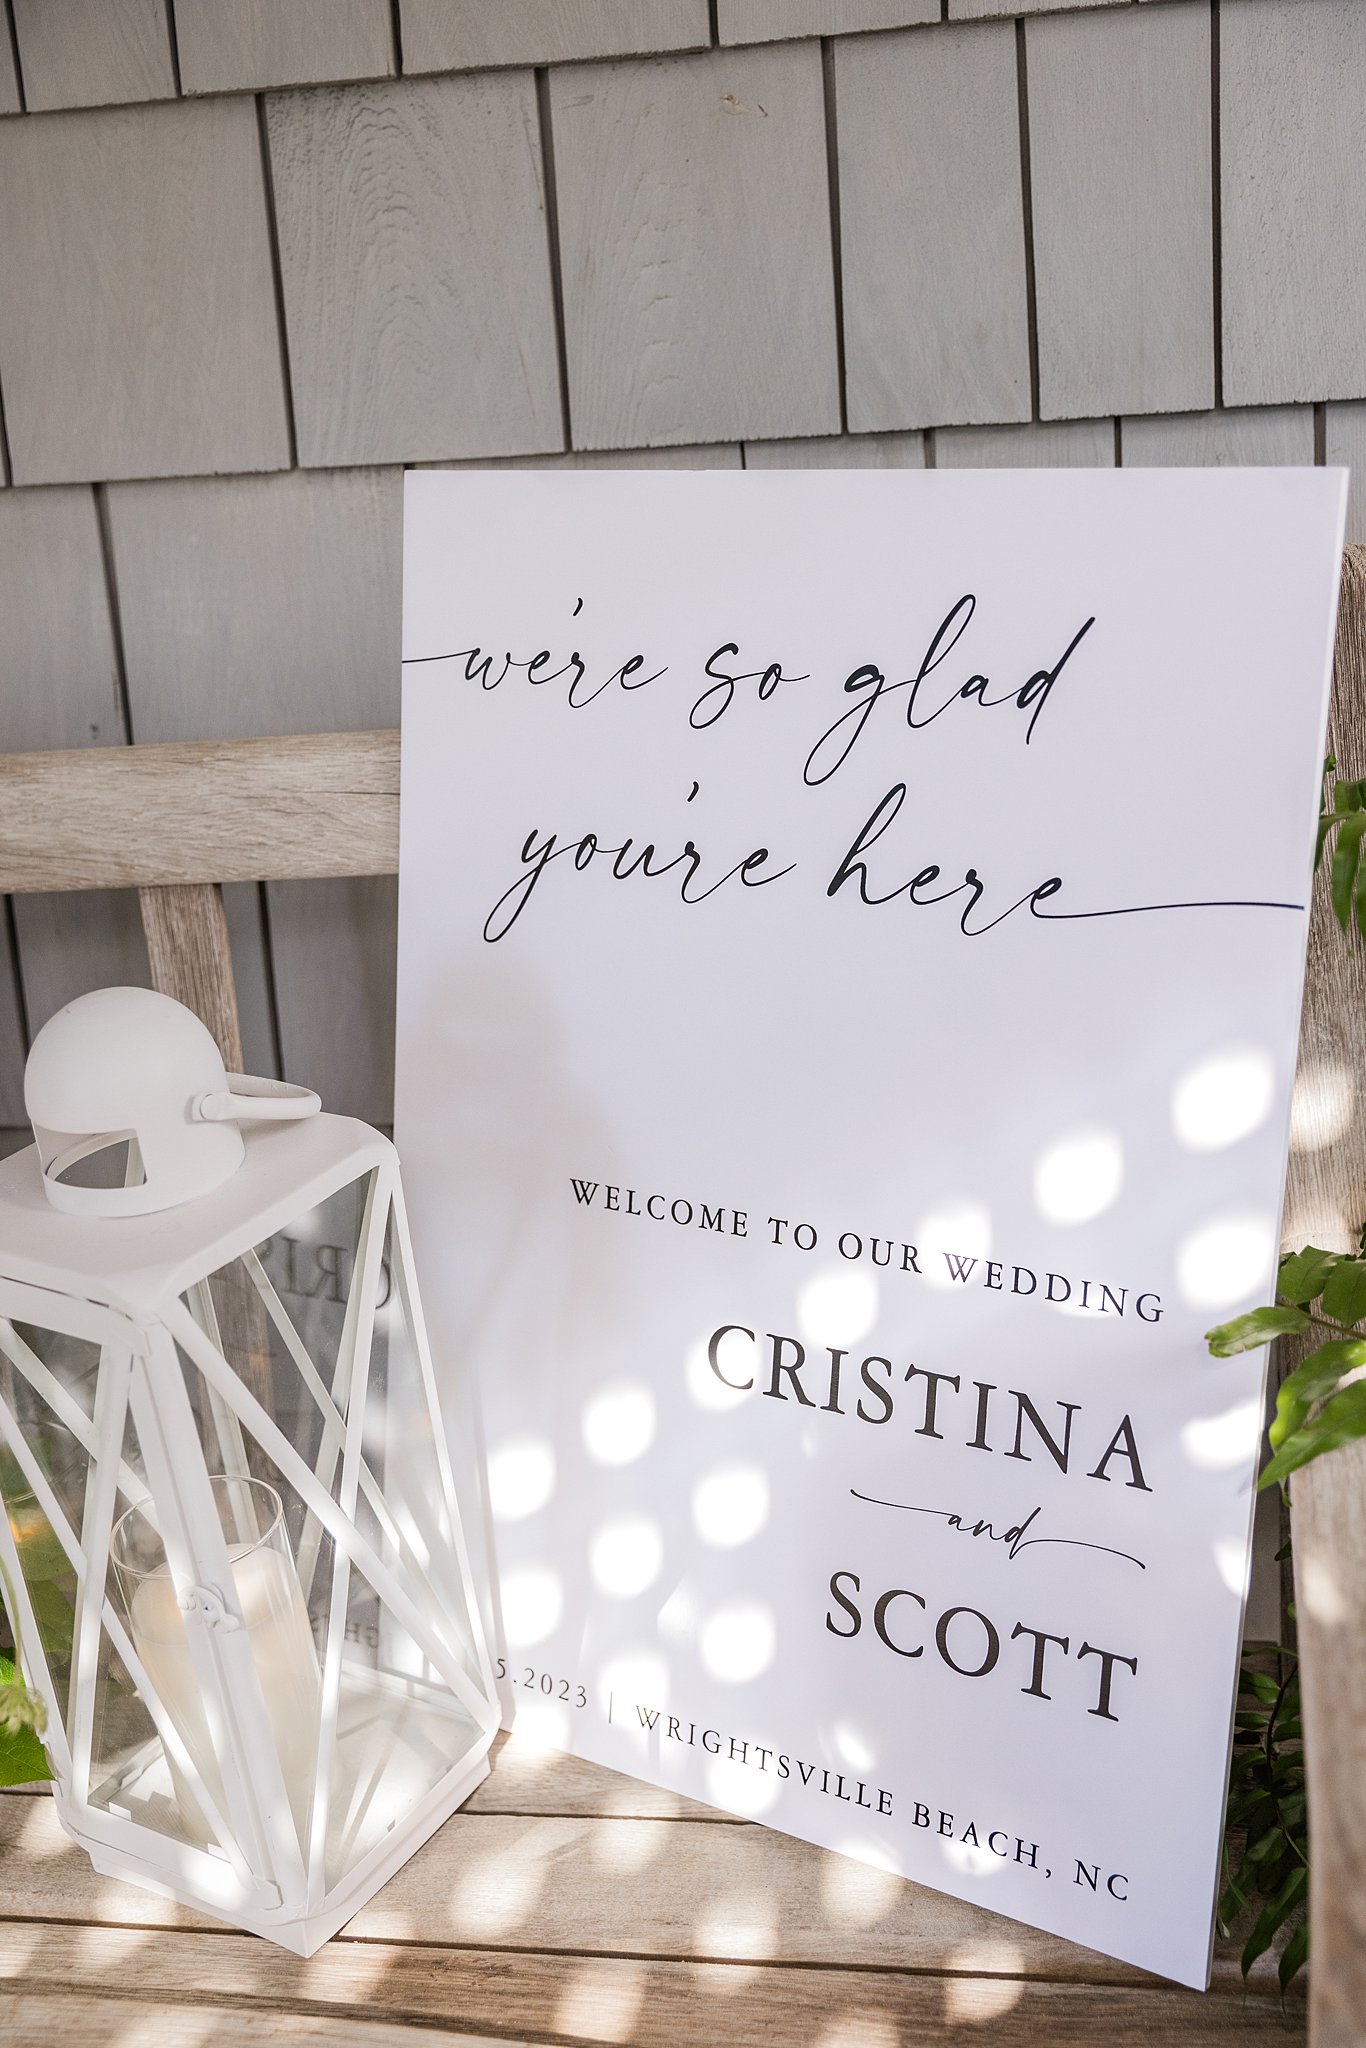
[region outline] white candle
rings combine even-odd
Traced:
[[[305,1843],[316,1758],[320,1711],[319,1662],[297,1575],[289,1558],[267,1545],[236,1551],[229,1545],[231,1571],[299,1837]],[[168,1570],[164,1565],[138,1581],[129,1609],[133,1641],[150,1681],[214,1800],[223,1808],[223,1783],[202,1703],[202,1690],[190,1651],[185,1622]],[[183,1818],[198,1840],[207,1839],[207,1829],[183,1774],[170,1765]]]

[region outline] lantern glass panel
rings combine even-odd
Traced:
[[[198,1847],[215,1846],[210,1827],[187,1790],[182,1774],[171,1762],[152,1715],[109,1628],[111,1616],[129,1643],[128,1585],[121,1582],[112,1548],[105,1565],[104,1624],[100,1631],[91,1702],[91,1746],[88,1804],[112,1816],[126,1819],[171,1840]],[[124,1412],[119,1476],[113,1512],[114,1523],[148,1499],[150,1490],[132,1415]]]
[[[101,1353],[98,1344],[34,1325],[0,1320],[0,1393],[24,1450],[0,1450],[0,1491],[33,1618],[31,1653],[40,1651],[59,1712],[66,1721],[79,1581],[72,1559],[79,1555],[90,1454],[93,1391]]]

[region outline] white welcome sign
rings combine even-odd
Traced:
[[[406,516],[398,1122],[436,1348],[454,1385],[478,1384],[506,1706],[557,1744],[1199,1986],[1207,1975],[1265,1358],[1210,1359],[1203,1330],[1272,1294],[1345,494],[1341,472],[1199,473],[409,474]]]

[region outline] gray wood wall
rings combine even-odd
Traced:
[[[418,0],[0,0],[0,751],[392,724],[398,713],[401,468],[417,461],[669,466],[1366,463],[1366,0]],[[250,1065],[317,1085],[330,1105],[386,1122],[390,1113],[395,895],[388,882],[237,888],[229,904]],[[83,987],[147,976],[136,907],[114,896],[15,900],[0,919],[0,1125],[18,1123],[27,1036]],[[1350,537],[1366,540],[1366,492],[1355,503]]]

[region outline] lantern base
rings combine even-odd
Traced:
[[[103,1876],[130,1883],[193,1911],[259,1935],[303,1957],[310,1956],[352,1919],[413,1854],[463,1805],[489,1773],[487,1747],[447,1777],[386,1840],[383,1854],[372,1856],[315,1913],[286,1918],[278,1911],[253,1912],[249,1907],[227,1910],[222,1900],[166,1881],[163,1867],[154,1866],[132,1852],[94,1839],[60,1810],[63,1803],[58,1796],[59,1817],[65,1830],[89,1856],[93,1867]]]

